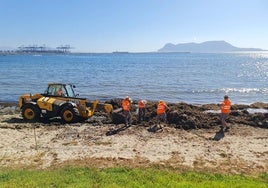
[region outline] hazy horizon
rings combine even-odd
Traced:
[[[160,48],[159,49],[155,51],[139,52],[138,52],[120,51],[116,50],[112,52],[91,52],[73,51],[71,48],[70,52],[73,53],[181,53],[182,51],[159,51],[160,49],[164,48],[166,44]],[[234,47],[243,49],[245,50],[238,51],[240,50],[230,51],[224,51],[226,52],[246,52],[266,52],[268,51],[267,49],[255,48],[253,49],[257,49],[253,51],[252,49],[247,50],[246,51],[244,47],[240,47],[234,46],[231,44],[227,42],[227,43],[233,46]],[[200,44],[210,42],[217,42],[222,41],[226,42],[226,41],[222,40],[217,40],[219,41],[206,41],[198,43],[194,42],[184,43],[179,43],[180,45],[195,44]],[[20,48],[5,47],[1,47],[0,45],[0,51],[15,51],[19,49]],[[50,47],[45,45],[48,49],[52,49],[56,50],[56,47]],[[198,52],[193,52],[191,53],[202,53],[202,51]],[[45,46],[43,45],[34,45],[37,46]],[[183,52],[192,52],[186,50],[187,51],[183,51]],[[173,44],[174,46],[179,45],[177,44]],[[223,54],[225,52],[223,51],[222,51]],[[216,52],[212,52],[210,53],[214,53]],[[168,43],[171,44],[173,43]],[[25,44],[24,46],[26,46]],[[29,46],[31,46],[30,44]],[[220,51],[219,53],[221,53]]]

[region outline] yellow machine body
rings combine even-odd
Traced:
[[[79,98],[75,95],[73,90],[73,86],[69,84],[65,84],[51,83],[53,84],[48,84],[48,88],[44,94],[35,94],[33,95],[29,94],[25,94],[19,97],[19,105],[22,112],[23,118],[27,120],[31,120],[39,118],[40,116],[49,117],[55,117],[59,116],[63,118],[67,122],[75,120],[73,118],[82,117],[83,119],[87,119],[93,115],[96,108],[104,110],[109,116],[113,109],[112,104],[102,104],[97,100],[91,102],[84,98]],[[56,90],[60,88],[63,91],[61,95],[56,95]]]

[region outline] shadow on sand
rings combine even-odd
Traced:
[[[213,139],[213,140],[218,141],[222,139],[222,137],[223,139],[225,135],[224,132],[223,128],[221,128],[215,135]]]
[[[117,129],[109,130],[106,134],[106,136],[110,136],[116,134],[129,128],[130,127],[132,126],[129,125],[127,126],[125,125]]]

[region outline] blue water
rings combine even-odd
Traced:
[[[133,99],[139,99],[156,100],[163,99],[169,102],[185,102],[194,104],[219,103],[225,94],[229,95],[233,103],[246,104],[250,104],[256,102],[268,102],[268,53],[263,52],[261,53],[236,53],[214,54],[180,53],[140,53],[118,54],[79,54],[57,55],[12,55],[0,56],[0,101],[17,101],[19,96],[24,93],[43,93],[49,82],[62,82],[76,84],[76,91],[81,97],[85,97],[91,100],[96,99],[103,101],[114,98],[121,98],[128,95]]]

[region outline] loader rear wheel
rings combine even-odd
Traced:
[[[66,107],[64,108],[63,108],[60,114],[61,118],[63,123],[71,123],[76,121],[78,116],[78,115],[77,111],[79,110],[71,107]]]
[[[38,107],[32,104],[27,104],[23,106],[22,109],[22,115],[24,120],[31,121],[38,121],[40,118],[40,111]]]

